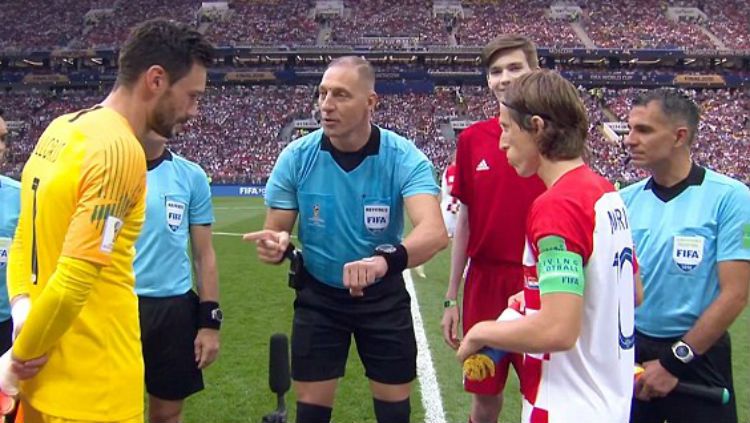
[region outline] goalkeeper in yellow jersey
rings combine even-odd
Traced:
[[[46,128],[24,168],[21,183],[21,211],[17,230],[11,250],[8,277],[9,294],[13,307],[28,301],[31,305],[25,324],[21,328],[2,373],[5,388],[17,378],[26,422],[143,422],[143,370],[137,300],[134,290],[134,245],[144,219],[146,160],[140,139],[150,130],[169,138],[175,126],[196,115],[200,96],[205,90],[207,69],[213,50],[200,33],[184,25],[162,20],[151,20],[136,26],[120,50],[118,75],[114,89],[102,103],[91,108],[58,117]]]

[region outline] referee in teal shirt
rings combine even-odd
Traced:
[[[154,423],[180,423],[184,399],[204,388],[202,371],[216,359],[219,348],[219,331],[223,317],[219,305],[218,271],[212,241],[212,224],[214,220],[210,189],[206,175],[200,166],[173,153],[165,147],[166,139],[152,133],[143,141],[148,161],[146,211],[144,224],[137,242],[134,268],[136,279],[135,289],[139,299],[139,308],[146,388],[149,395],[149,422]],[[188,245],[191,249],[198,292],[193,290],[193,275]]]
[[[738,422],[734,398],[730,338],[727,330],[746,306],[750,281],[750,190],[741,182],[700,166],[691,160],[690,148],[696,137],[699,119],[699,108],[693,101],[674,90],[661,89],[647,92],[636,100],[629,116],[630,132],[625,142],[630,151],[632,163],[651,172],[651,177],[622,190],[621,194],[627,206],[644,288],[644,301],[636,310],[636,361],[646,369],[637,383],[631,422]],[[733,394],[729,405],[717,405],[672,392],[679,381],[727,388]]]
[[[438,190],[431,163],[410,141],[390,131],[371,124],[371,114],[377,102],[373,69],[367,61],[358,57],[345,57],[332,61],[318,89],[323,128],[291,143],[280,155],[267,184],[265,230],[245,235],[246,240],[256,242],[259,259],[268,263],[280,263],[289,242],[289,234],[297,221],[304,263],[296,296],[291,346],[292,376],[297,397],[297,423],[317,423],[330,421],[335,390],[339,379],[344,375],[351,339],[354,338],[370,384],[376,418],[379,423],[404,423],[409,421],[411,381],[416,377],[416,347],[409,298],[401,274],[407,268],[424,263],[447,244],[448,240],[437,198]],[[404,210],[412,221],[413,229],[403,241]]]

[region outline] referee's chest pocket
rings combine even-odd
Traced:
[[[716,259],[714,246],[716,241],[714,232],[708,228],[702,227],[689,227],[680,229],[671,239],[671,245],[667,246],[670,253],[671,251],[671,262],[669,268],[669,273],[673,275],[698,277],[702,278],[707,277]]]
[[[163,199],[166,228],[170,233],[179,234],[186,232],[188,230],[189,210],[189,200],[185,195],[164,194]]]
[[[317,243],[326,243],[325,237],[331,236],[335,230],[334,226],[338,218],[334,205],[334,200],[333,195],[329,194],[308,193],[299,192],[299,220],[301,235],[306,236],[306,242]]]
[[[391,217],[392,211],[391,202],[391,198],[386,196],[379,197],[365,197],[362,201],[361,213],[363,233],[366,238],[371,239],[381,239],[386,237],[389,232],[390,225],[393,223]]]

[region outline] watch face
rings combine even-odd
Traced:
[[[683,345],[680,345],[676,347],[674,351],[675,355],[679,358],[687,358],[689,355],[689,350],[687,346]]]
[[[222,322],[223,318],[223,314],[221,310],[221,309],[218,309],[218,308],[211,311],[211,318],[216,321],[221,322]]]
[[[377,246],[375,250],[382,253],[388,254],[392,254],[396,252],[396,247],[390,244],[383,244],[378,246]]]

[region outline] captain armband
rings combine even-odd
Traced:
[[[540,294],[557,293],[569,293],[583,296],[585,285],[582,257],[578,254],[567,250],[564,239],[556,236],[548,236],[541,239],[538,244],[540,251],[537,266]]]

